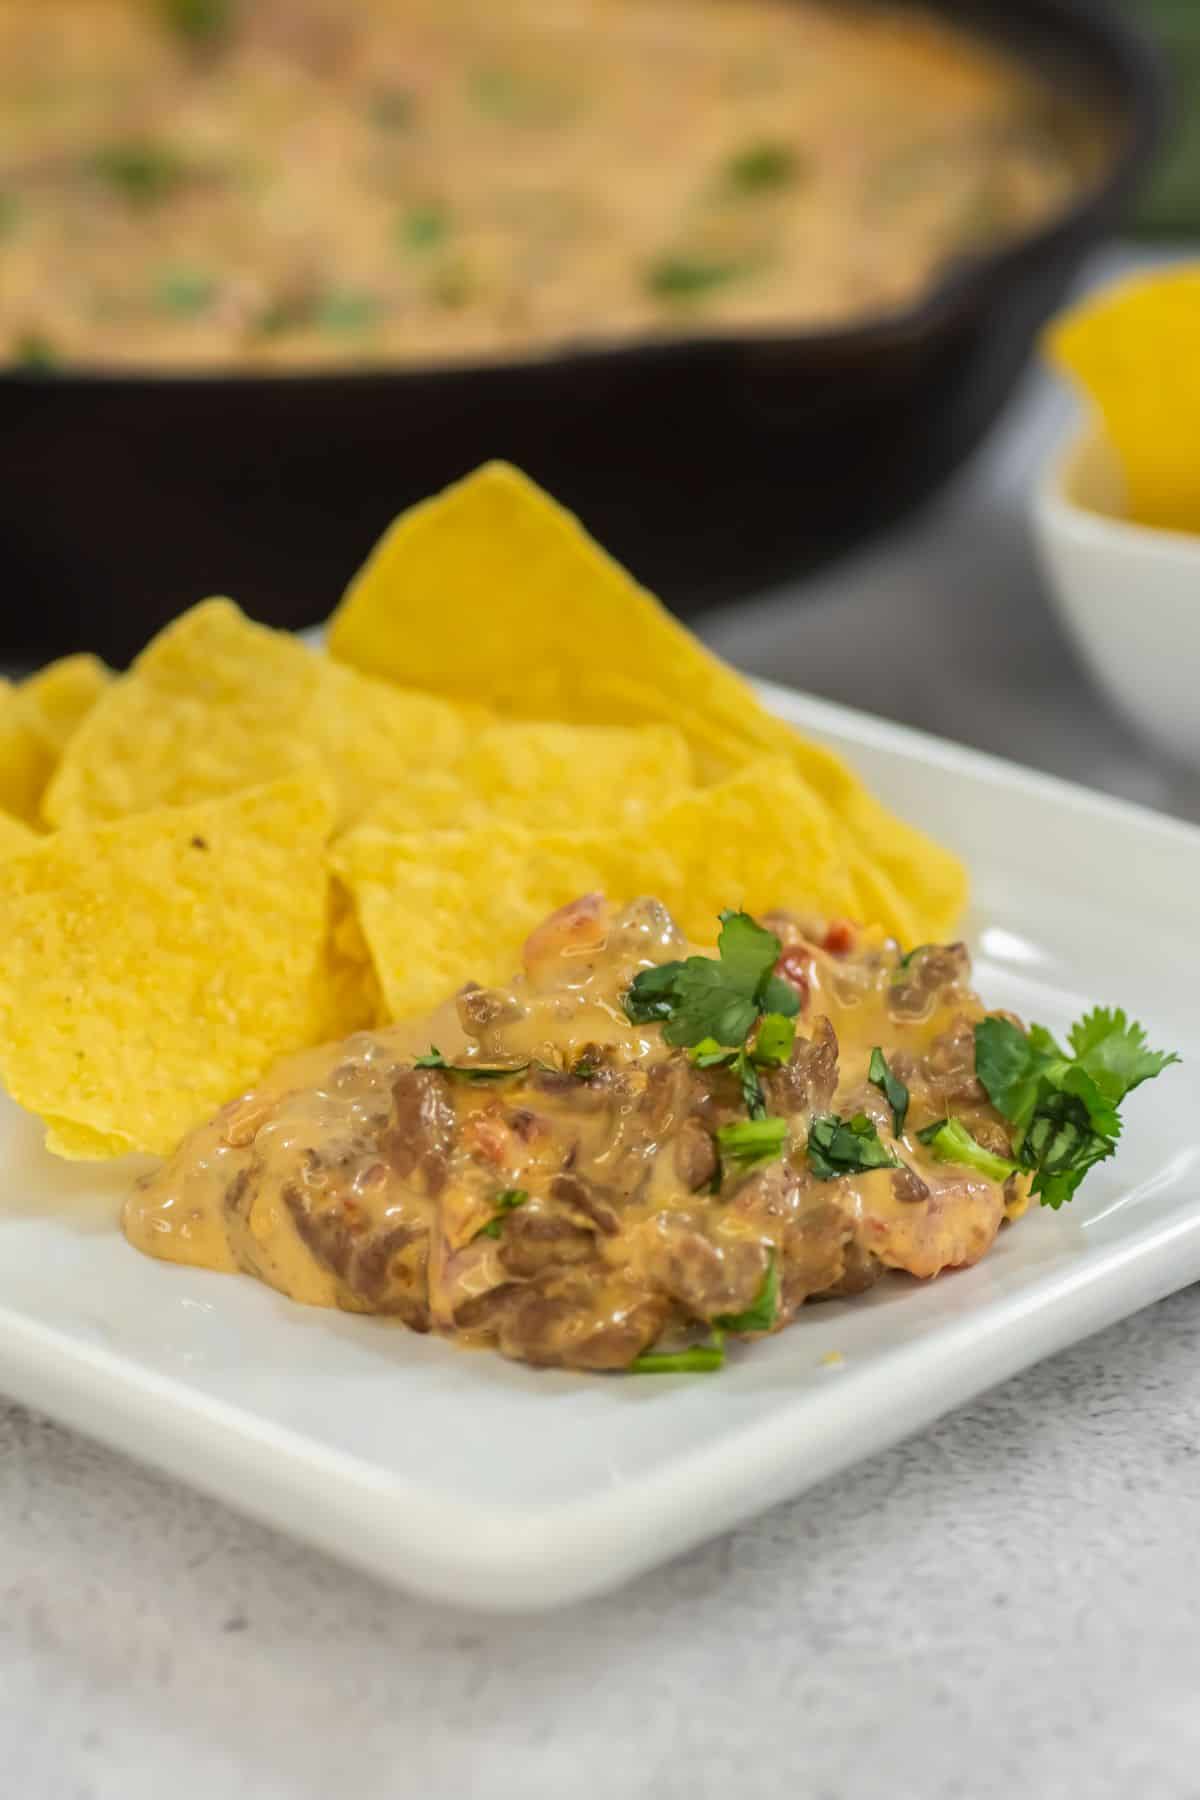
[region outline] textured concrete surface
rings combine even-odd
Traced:
[[[499,1796],[791,1800],[1004,1800],[1008,1797],[1181,1800],[1200,1793],[1200,1575],[1200,1291],[1191,1289],[1027,1374],[909,1443],[608,1599],[541,1620],[483,1620],[410,1602],[14,1407],[0,1412],[0,1792],[24,1800],[326,1800],[326,1796]]]

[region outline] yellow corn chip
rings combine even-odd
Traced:
[[[70,742],[42,803],[45,817],[58,826],[92,823],[162,806],[187,805],[300,772],[314,784],[327,779],[336,794],[340,824],[355,819],[415,766],[457,758],[467,730],[453,707],[425,693],[408,694],[337,665],[289,635],[253,624],[227,599],[202,602],[163,631],[138,658],[130,673],[109,685]]]
[[[1129,516],[1146,526],[1200,532],[1200,266],[1192,264],[1132,277],[1071,308],[1048,329],[1044,342],[1050,359],[1081,386],[1100,414],[1123,471]]]
[[[50,1146],[67,1155],[171,1150],[184,1132],[261,1075],[281,1054],[317,1040],[327,1020],[326,965],[328,882],[323,856],[332,818],[326,799],[307,782],[293,779],[193,807],[167,810],[41,839],[32,851],[0,863],[0,1066],[9,1094],[51,1123]]]
[[[42,835],[36,832],[23,822],[5,813],[0,813],[0,861],[16,855],[36,846],[43,841]]]
[[[326,942],[323,982],[325,1009],[315,1035],[319,1041],[333,1041],[384,1022],[386,1013],[375,967],[352,900],[340,881],[331,880],[329,927]]]
[[[7,680],[0,678],[0,810],[30,824],[37,824],[42,795],[54,765],[54,756],[30,726],[24,714],[19,693]]]
[[[606,829],[640,821],[689,789],[693,764],[684,736],[671,726],[577,726],[537,722],[490,725],[479,732],[456,767],[433,767],[414,774],[378,804],[364,821],[386,830],[462,829],[482,824],[495,817],[541,829]]]
[[[572,516],[509,465],[493,463],[397,519],[349,588],[329,628],[330,652],[364,672],[462,700],[478,697],[504,714],[592,723],[670,723],[685,733],[702,779],[719,779],[756,756],[783,754],[830,811],[846,839],[846,860],[864,859],[879,872],[873,891],[890,912],[880,921],[891,931],[906,923],[923,939],[947,930],[966,899],[966,876],[957,858],[877,805],[840,757],[803,737],[762,707],[746,682],[712,655],[587,535]]]
[[[25,721],[50,754],[57,760],[82,721],[112,678],[111,672],[101,660],[89,654],[79,654],[66,657],[48,665],[20,684],[18,698]]]
[[[789,904],[806,913],[846,915],[855,896],[823,809],[783,759],[756,764],[728,782],[693,793],[659,813],[646,828],[616,832],[543,832],[500,821],[473,831],[399,835],[364,826],[335,845],[332,865],[352,891],[391,1017],[402,1018],[434,1007],[467,980],[500,981],[517,965],[524,937],[550,910],[587,891],[601,889],[620,902],[651,893],[664,901],[687,932],[700,943],[714,939],[721,908],[743,906],[755,912]]]

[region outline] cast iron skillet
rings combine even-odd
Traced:
[[[230,593],[258,618],[295,628],[323,618],[381,529],[399,509],[495,455],[517,462],[578,512],[603,543],[681,612],[692,612],[807,568],[926,498],[964,458],[990,425],[1084,254],[1116,224],[1161,135],[1165,106],[1162,70],[1147,43],[1098,0],[939,0],[943,9],[1004,40],[1100,107],[1119,129],[1111,167],[1103,183],[1050,226],[955,273],[911,310],[841,331],[632,343],[504,364],[290,376],[0,375],[0,559],[5,597],[0,649],[29,657],[83,645],[122,661],[179,609],[210,592]]]

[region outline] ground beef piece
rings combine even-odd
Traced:
[[[764,1079],[769,1112],[780,1115],[811,1114],[829,1111],[838,1082],[838,1041],[830,1019],[822,1015],[814,1021],[811,1039],[797,1036],[790,1061],[784,1068],[766,1073]]]
[[[430,1323],[426,1297],[427,1237],[421,1227],[410,1223],[363,1230],[359,1215],[335,1194],[288,1183],[281,1192],[284,1202],[301,1239],[315,1259],[339,1279],[354,1298],[367,1302],[370,1311],[401,1317],[413,1330],[426,1331]]]
[[[751,1307],[761,1290],[767,1269],[768,1251],[764,1244],[734,1239],[721,1244],[712,1241],[683,1214],[659,1215],[646,1254],[646,1272],[659,1290],[680,1304],[692,1318],[709,1319],[721,1314],[742,1312]]]
[[[931,1096],[940,1104],[955,1102],[961,1105],[986,1102],[986,1094],[976,1075],[974,1025],[968,1017],[962,1015],[949,1030],[937,1037],[920,1064],[920,1075]]]
[[[673,1056],[653,1065],[648,1072],[638,1108],[643,1127],[650,1136],[660,1139],[666,1136],[680,1120],[690,1115],[694,1108],[697,1092],[692,1071],[683,1057]]]
[[[709,1131],[697,1117],[684,1120],[675,1141],[673,1151],[675,1173],[685,1188],[692,1193],[709,1187],[718,1169],[718,1159],[714,1139]]]
[[[971,972],[969,954],[963,943],[948,945],[926,945],[913,951],[907,964],[898,970],[889,990],[888,1005],[892,1018],[910,1020],[927,1017],[938,1003],[943,1003],[949,994],[968,985]]]
[[[551,1292],[536,1284],[518,1288],[496,1318],[498,1347],[505,1355],[537,1365],[601,1370],[625,1368],[658,1338],[669,1312],[669,1304],[660,1298],[629,1295],[627,1302],[597,1311],[592,1291],[558,1281]]]
[[[603,1188],[576,1173],[565,1172],[555,1177],[549,1188],[553,1199],[585,1218],[603,1235],[616,1235],[620,1228],[620,1221]]]
[[[594,1259],[596,1240],[594,1231],[533,1201],[515,1209],[504,1216],[499,1259],[506,1273],[527,1279],[549,1268],[580,1264]]]
[[[929,1186],[911,1169],[906,1167],[892,1171],[891,1182],[893,1196],[898,1200],[905,1203],[918,1203],[928,1200],[930,1193]]]
[[[435,1070],[401,1070],[393,1084],[393,1117],[381,1140],[381,1150],[390,1167],[402,1180],[420,1172],[429,1195],[436,1196],[444,1186],[455,1127],[455,1113],[446,1091],[446,1078]]]
[[[968,1129],[977,1142],[987,1151],[995,1155],[1008,1159],[1012,1159],[1013,1149],[1010,1133],[1000,1120],[989,1117],[980,1117],[975,1115],[968,1122]]]
[[[806,1206],[788,1225],[783,1234],[781,1254],[781,1309],[788,1317],[805,1301],[814,1296],[839,1290],[847,1277],[853,1253],[854,1223],[850,1213],[833,1199]]]
[[[461,990],[456,999],[456,1009],[461,1026],[468,1036],[482,1040],[498,1025],[513,1023],[524,1015],[526,1009],[515,996],[501,989],[486,988],[473,984]]]

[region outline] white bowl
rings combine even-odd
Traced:
[[[1122,477],[1111,447],[1095,424],[1082,431],[1046,468],[1035,495],[1034,516],[1038,546],[1060,616],[1089,669],[1120,712],[1152,745],[1174,757],[1200,766],[1200,536],[1141,526],[1125,518]]]

